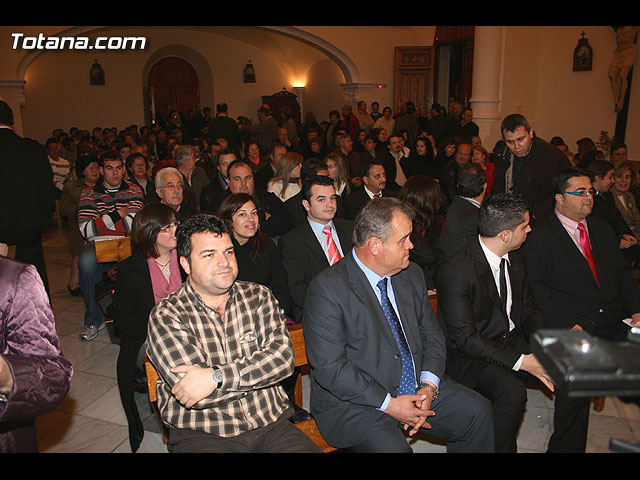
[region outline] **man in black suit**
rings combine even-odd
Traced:
[[[216,105],[216,117],[212,118],[208,123],[208,134],[213,140],[217,140],[219,138],[223,138],[227,141],[229,150],[235,150],[240,142],[240,135],[238,125],[236,121],[228,116],[228,107],[226,103],[221,102]]]
[[[378,160],[373,160],[361,166],[361,173],[363,182],[362,186],[356,189],[347,196],[345,203],[346,214],[348,219],[354,220],[361,209],[370,201],[375,198],[388,197],[397,197],[397,192],[387,189],[386,184],[387,179],[385,168],[382,162]]]
[[[555,387],[529,348],[530,335],[543,326],[542,314],[535,307],[535,300],[526,280],[524,263],[518,251],[530,230],[528,205],[522,200],[510,194],[497,194],[484,201],[478,215],[479,234],[440,266],[437,280],[438,302],[438,315],[444,324],[448,339],[446,370],[454,379],[480,393],[492,402],[496,448],[496,452],[513,453],[517,452],[516,435],[523,417],[527,397],[526,390],[519,377],[527,381],[538,377],[552,392]]]
[[[413,211],[397,198],[383,198],[367,204],[357,217],[354,229],[354,247],[343,260],[316,276],[309,286],[305,303],[304,325],[307,354],[312,367],[310,405],[320,431],[329,444],[339,447],[350,447],[358,452],[412,452],[403,430],[411,436],[424,428],[437,437],[446,437],[448,452],[492,452],[494,443],[490,403],[480,395],[445,376],[445,337],[429,302],[423,275],[418,266],[409,262]]]
[[[304,222],[307,222],[307,212],[303,206],[302,201],[303,197],[302,190],[295,195],[283,203],[287,209],[292,220],[293,227],[297,227]],[[324,160],[317,158],[308,158],[303,161],[300,173],[300,177],[302,182],[307,178],[318,175],[329,176],[328,167]],[[344,200],[340,195],[336,195],[336,200],[337,208],[335,217],[339,218],[346,218]]]
[[[336,218],[337,205],[335,189],[332,178],[322,175],[305,178],[302,189],[302,204],[307,213],[307,220],[281,237],[278,242],[281,252],[283,266],[287,273],[290,293],[294,302],[292,313],[294,320],[299,323],[302,321],[302,315],[307,288],[312,279],[320,272],[341,259],[351,249],[353,223],[348,220]],[[326,227],[330,227],[329,232],[325,232]]]
[[[255,173],[255,185],[262,190],[266,190],[270,179],[274,177],[281,158],[287,151],[286,147],[282,144],[276,141],[269,149],[269,161]]]
[[[439,244],[440,258],[447,259],[462,248],[470,241],[476,239],[478,234],[477,224],[479,209],[486,193],[487,177],[483,168],[479,164],[469,163],[461,167],[457,175],[457,193],[447,211],[444,226],[443,235]]]
[[[0,190],[0,245],[16,245],[15,259],[34,265],[40,275],[46,290],[49,295],[49,286],[41,238],[41,234],[46,231],[53,208],[55,193],[52,168],[48,160],[45,147],[34,140],[22,138],[13,132],[13,112],[7,103],[0,99],[0,161],[5,185]],[[6,251],[0,251],[0,254],[6,255]]]
[[[472,148],[471,144],[463,142],[456,145],[454,158],[445,163],[441,171],[440,183],[443,201],[443,210],[446,211],[457,194],[457,175],[461,167],[466,164],[471,162]]]
[[[388,151],[381,159],[385,168],[387,179],[387,188],[395,191],[399,191],[406,181],[408,177],[407,171],[408,149],[404,149],[404,138],[395,134],[388,137]]]
[[[523,247],[529,280],[538,307],[543,314],[545,328],[584,330],[591,335],[613,341],[625,341],[629,327],[623,321],[626,317],[634,325],[640,324],[640,294],[619,247],[619,241],[610,226],[601,220],[590,215],[593,205],[593,191],[591,181],[585,173],[574,169],[566,169],[555,175],[551,181],[554,191],[555,209],[542,224],[535,227]],[[574,441],[574,451],[584,451],[589,415],[589,399],[572,400],[566,408],[559,409],[557,397],[554,423],[557,418],[580,426],[582,435]]]

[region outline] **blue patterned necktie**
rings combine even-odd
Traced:
[[[381,294],[381,304],[386,318],[392,331],[400,352],[402,361],[402,375],[398,392],[398,395],[415,394],[416,390],[416,384],[415,371],[413,365],[413,361],[407,341],[401,327],[399,319],[387,295],[387,278],[382,278],[377,285]]]

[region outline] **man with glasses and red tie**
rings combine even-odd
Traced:
[[[332,179],[323,175],[316,175],[304,180],[302,188],[302,204],[307,214],[307,221],[281,236],[278,243],[281,251],[283,266],[287,273],[290,292],[294,302],[292,313],[295,321],[299,323],[302,321],[302,313],[307,287],[311,281],[318,273],[339,261],[352,247],[352,239],[353,221],[335,217],[337,209],[335,186]]]
[[[633,325],[640,325],[640,293],[619,247],[619,239],[607,223],[590,215],[593,207],[594,188],[587,173],[574,169],[565,169],[555,175],[552,180],[555,206],[554,211],[544,222],[533,228],[523,247],[529,281],[535,297],[537,306],[543,315],[546,328],[583,330],[591,335],[612,341],[625,341],[629,327],[624,320]],[[567,403],[573,404],[565,409],[559,408],[556,400],[556,418],[564,415],[563,421],[573,421],[582,425],[582,434],[576,440],[576,451],[584,451],[588,425],[589,399],[579,399]]]

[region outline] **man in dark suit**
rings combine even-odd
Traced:
[[[387,189],[386,184],[387,179],[385,168],[382,162],[377,160],[373,160],[361,166],[361,173],[363,182],[362,186],[356,189],[347,196],[345,203],[346,214],[348,219],[354,220],[361,209],[370,201],[375,198],[388,197],[397,197],[397,192]]]
[[[477,224],[479,209],[486,193],[487,177],[483,168],[479,164],[469,163],[461,167],[457,177],[457,193],[447,211],[444,226],[443,235],[439,244],[440,258],[445,260],[465,246],[468,242],[477,238],[478,233]]]
[[[230,150],[235,150],[240,142],[240,135],[238,125],[236,121],[228,116],[228,107],[226,103],[221,102],[216,105],[216,117],[212,118],[208,123],[208,134],[213,140],[217,140],[219,138],[224,138],[227,142]]]
[[[425,428],[436,437],[445,437],[449,452],[492,452],[494,443],[490,403],[480,395],[445,376],[445,337],[429,302],[422,272],[409,258],[413,211],[398,199],[383,198],[367,204],[357,217],[354,229],[354,249],[340,262],[316,276],[309,287],[305,304],[304,326],[307,354],[312,367],[310,405],[320,431],[329,444],[339,447],[350,447],[358,452],[412,452],[403,431],[411,436]]]
[[[385,168],[387,179],[387,188],[395,191],[399,191],[406,181],[408,177],[407,173],[408,151],[404,147],[404,138],[396,134],[389,136],[388,142],[388,151],[381,159]]]
[[[302,204],[307,213],[307,220],[281,237],[278,242],[281,252],[283,266],[287,273],[290,293],[294,302],[292,313],[294,320],[299,323],[302,321],[302,315],[307,288],[312,279],[320,272],[341,259],[351,249],[353,223],[348,220],[336,218],[337,205],[335,189],[332,178],[322,175],[308,177],[303,183],[302,192]],[[327,234],[326,227],[331,227]]]
[[[535,297],[537,306],[543,314],[545,328],[584,330],[591,335],[613,341],[625,341],[629,328],[622,320],[630,317],[630,322],[636,325],[640,324],[640,294],[631,274],[630,269],[619,248],[619,241],[608,224],[590,215],[593,205],[593,193],[591,181],[585,173],[572,169],[566,169],[555,175],[551,181],[554,191],[555,209],[542,224],[535,227],[523,247],[529,281]],[[584,451],[589,415],[589,399],[579,399],[572,401],[568,407],[559,410],[557,398],[555,415],[580,426],[583,435],[575,441],[575,451]]]
[[[535,300],[526,280],[524,263],[518,251],[530,230],[528,205],[522,200],[510,194],[498,194],[487,199],[480,208],[477,222],[479,233],[459,251],[440,266],[437,280],[438,302],[438,316],[442,320],[448,338],[446,370],[454,379],[480,393],[492,402],[496,448],[496,452],[513,453],[517,451],[516,436],[523,417],[527,397],[526,390],[519,377],[525,380],[540,379],[550,390],[554,390],[553,384],[529,348],[529,340],[532,333],[543,326],[542,314],[535,307]]]
[[[293,227],[297,227],[304,222],[307,222],[307,212],[303,206],[302,201],[303,197],[302,190],[295,195],[283,203],[286,207],[292,220]],[[303,161],[300,173],[300,177],[302,182],[307,178],[318,175],[329,176],[328,167],[324,160],[317,158],[309,158]],[[339,218],[346,218],[345,208],[343,199],[340,195],[336,195],[336,200],[337,208],[335,217]]]
[[[466,164],[471,162],[472,148],[471,144],[463,142],[456,145],[454,158],[445,163],[441,171],[440,183],[443,201],[443,210],[446,211],[457,194],[457,175],[461,167]]]
[[[268,185],[269,180],[275,176],[275,172],[283,155],[288,152],[287,151],[286,147],[277,141],[269,148],[269,161],[255,173],[255,185],[262,190],[266,190]]]
[[[13,112],[6,102],[0,100],[0,163],[5,181],[0,196],[0,244],[16,246],[15,259],[34,265],[40,275],[46,290],[49,295],[49,286],[41,238],[41,234],[46,231],[53,208],[55,193],[52,168],[48,160],[45,147],[34,140],[22,138],[13,132]]]

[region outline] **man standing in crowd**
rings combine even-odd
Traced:
[[[569,160],[559,149],[536,136],[533,129],[529,124],[525,117],[519,114],[511,114],[504,118],[501,125],[502,136],[507,148],[504,153],[498,156],[495,167],[493,193],[510,192],[521,195],[530,206],[532,217],[532,223],[544,220],[553,210],[553,198],[554,194],[550,179],[559,171],[570,166]]]

